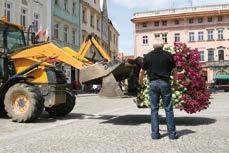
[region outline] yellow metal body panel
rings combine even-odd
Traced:
[[[106,59],[110,62],[112,60],[108,53],[104,50],[106,49],[103,49],[103,48],[97,41],[93,36],[91,40],[94,45],[99,51],[105,59]]]
[[[63,50],[70,55],[75,58],[79,60],[80,61],[81,61],[87,66],[92,65],[90,64],[95,64],[93,63],[87,59],[83,57],[82,59],[79,54],[79,53],[75,51],[68,47],[64,47]]]
[[[45,66],[43,65],[39,66],[38,68],[33,71],[28,72],[28,73],[25,75],[34,77],[34,79],[30,79],[29,82],[33,83],[46,84],[48,83],[48,78],[45,70]],[[36,61],[28,59],[15,59],[14,62],[15,69],[17,74],[21,72],[32,65],[32,64],[37,63]]]
[[[37,45],[33,47],[18,51],[15,52],[10,55],[10,59],[14,60],[17,59],[33,59],[42,61],[43,60],[49,58],[54,58],[63,62],[78,69],[84,68],[85,64],[73,57],[62,49],[57,46],[51,42],[50,42],[42,44],[38,45]]]
[[[109,61],[111,61],[112,60],[108,53],[105,50],[99,43],[95,38],[96,37],[92,36],[90,37],[84,41],[80,48],[80,49],[77,53],[74,51],[76,53],[75,56],[78,56],[76,58],[83,62],[87,62],[85,60],[86,53],[88,52],[92,45],[97,49],[102,56],[104,58]]]

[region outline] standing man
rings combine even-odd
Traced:
[[[166,116],[167,128],[169,136],[169,139],[177,139],[178,137],[176,130],[174,118],[173,107],[171,99],[172,95],[171,88],[171,82],[170,84],[171,78],[170,79],[171,73],[173,73],[174,79],[174,85],[176,85],[177,79],[177,77],[175,69],[175,62],[173,58],[172,54],[169,53],[163,50],[164,45],[164,41],[160,39],[157,39],[154,46],[154,50],[150,52],[144,57],[143,66],[140,72],[139,77],[139,82],[142,86],[143,82],[143,79],[146,71],[148,75],[150,82],[150,86],[149,91],[151,107],[151,127],[152,133],[151,135],[152,139],[158,139],[160,138],[158,117],[159,103],[160,97],[162,97],[164,105]]]

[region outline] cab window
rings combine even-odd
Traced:
[[[10,51],[16,50],[26,46],[25,44],[24,35],[22,31],[17,29],[18,28],[11,27],[7,29],[7,50]]]

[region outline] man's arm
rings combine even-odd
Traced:
[[[145,76],[145,70],[141,69],[139,75],[139,84],[142,85],[143,85],[143,80]]]

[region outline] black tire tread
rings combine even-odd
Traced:
[[[4,101],[5,107],[7,114],[12,120],[12,121],[17,122],[23,123],[24,122],[31,122],[38,118],[41,115],[44,108],[44,99],[38,87],[31,85],[23,83],[18,83],[10,87],[5,96],[5,100]],[[29,110],[21,115],[15,114],[11,108],[11,96],[14,92],[18,92],[16,91],[24,92],[30,99],[30,103]]]
[[[75,105],[75,97],[71,92],[67,91],[66,92],[66,102],[57,106],[55,106],[50,108],[46,107],[48,108],[45,108],[45,112],[46,111],[52,116],[62,117],[65,116],[70,113],[73,109]]]

